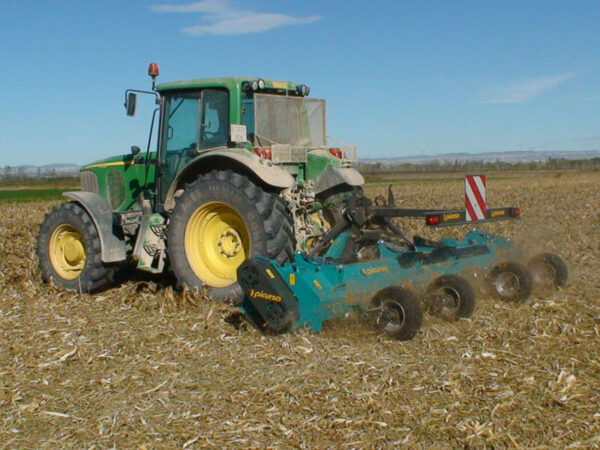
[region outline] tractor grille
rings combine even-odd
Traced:
[[[98,180],[96,174],[91,171],[81,171],[80,176],[81,190],[83,191],[92,192],[98,194],[99,192]]]
[[[307,148],[293,148],[289,145],[277,144],[271,145],[272,158],[273,162],[280,163],[307,163]]]
[[[124,201],[126,196],[125,181],[122,173],[118,170],[114,170],[107,173],[106,178],[107,183],[109,187],[109,192],[110,202],[114,209],[118,209]]]

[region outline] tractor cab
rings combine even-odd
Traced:
[[[161,201],[168,201],[168,188],[188,165],[215,151],[230,151],[229,156],[237,152],[244,157],[258,159],[257,163],[266,167],[279,166],[302,182],[307,176],[312,179],[327,165],[341,166],[341,154],[328,152],[327,143],[324,99],[307,99],[310,90],[307,86],[286,82],[246,77],[228,77],[226,78],[200,79],[160,84],[157,89],[161,96],[162,108],[159,147],[161,169]],[[311,151],[315,159],[326,158],[317,166],[307,165]]]

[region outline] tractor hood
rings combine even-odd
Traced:
[[[145,165],[145,158],[135,158],[131,153],[102,159],[83,166],[81,170],[82,190],[96,193],[108,201],[115,211],[125,211],[138,208],[137,199],[141,193],[151,193],[155,188],[154,180],[155,176],[155,165]],[[154,158],[155,153],[149,157]]]
[[[132,165],[134,162],[133,158],[131,154],[127,154],[123,155],[119,155],[95,161],[86,165],[81,168],[81,171],[94,169],[95,168],[104,168],[114,166],[121,166]]]

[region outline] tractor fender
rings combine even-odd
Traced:
[[[364,184],[364,179],[360,173],[356,169],[348,167],[334,167],[330,165],[319,175],[315,182],[315,194],[319,194],[335,186],[342,184],[347,184],[351,186],[360,186]]]
[[[102,197],[96,193],[83,191],[77,191],[73,192],[64,192],[63,196],[73,200],[84,208],[91,218],[99,234],[101,251],[101,260],[105,263],[110,263],[122,261],[126,259],[126,249],[125,242],[116,235],[113,220],[113,210],[109,203]]]
[[[206,154],[202,154],[197,157],[179,174],[170,187],[165,200],[165,209],[169,210],[174,207],[174,196],[177,190],[180,189],[183,183],[194,181],[196,173],[203,172],[202,168],[209,167],[216,169],[221,169],[234,168],[236,166],[245,168],[266,184],[282,190],[290,187],[294,185],[295,181],[294,177],[287,171],[281,167],[269,161],[263,160],[246,150],[227,149],[223,150],[211,151]]]

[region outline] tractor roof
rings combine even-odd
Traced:
[[[226,88],[229,90],[241,89],[241,83],[257,81],[261,79],[256,77],[233,76],[231,77],[224,77],[186,80],[162,83],[157,86],[157,90],[161,92],[171,90],[193,89],[210,88]],[[295,91],[297,86],[294,82],[280,81],[268,79],[262,79],[265,83],[265,88],[291,90]]]

